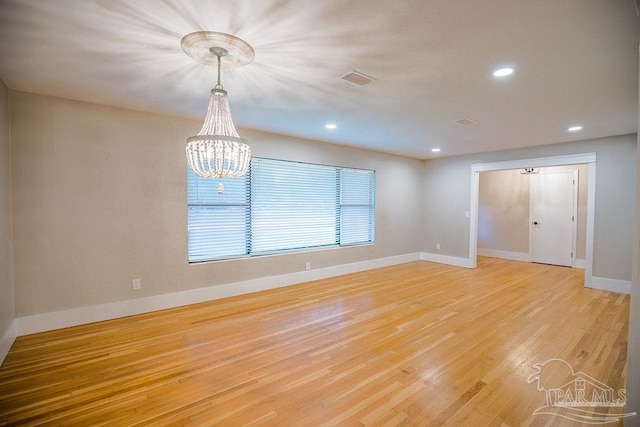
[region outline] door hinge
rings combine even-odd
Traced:
[[[572,221],[575,221],[575,217],[573,215],[572,217]]]
[[[573,252],[571,252],[571,258],[573,258]]]

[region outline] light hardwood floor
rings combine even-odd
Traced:
[[[557,358],[566,360],[573,367],[617,390],[624,388],[629,296],[584,288],[582,270],[486,258],[479,258],[479,268],[472,270],[425,262],[415,262],[248,295],[17,338],[0,370],[0,424],[119,425],[272,425],[276,426],[371,425],[521,426],[526,425],[581,425],[558,416],[532,414],[546,403],[545,393],[527,379],[537,371],[533,365]]]

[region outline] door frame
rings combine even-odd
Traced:
[[[543,167],[588,164],[586,236],[585,269],[584,286],[591,287],[593,275],[593,252],[594,230],[595,198],[596,174],[596,153],[577,154],[538,158],[502,161],[487,163],[471,164],[470,195],[469,253],[467,264],[470,268],[477,268],[478,203],[479,195],[479,172],[515,169],[530,167],[538,168]]]
[[[573,218],[572,225],[572,232],[571,267],[574,268],[576,263],[577,249],[577,233],[578,211],[578,192],[579,178],[578,169],[562,171],[545,171],[541,168],[539,173],[540,175],[549,174],[556,174],[563,173],[572,175],[573,181],[572,194],[573,192],[572,209],[572,214]],[[533,259],[533,216],[534,212],[533,189],[533,180],[530,180],[529,185],[529,237],[529,258],[531,262]]]

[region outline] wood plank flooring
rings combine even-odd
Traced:
[[[472,270],[425,262],[415,262],[248,295],[17,338],[0,370],[0,425],[103,425],[354,426],[424,425],[473,426],[581,425],[556,415],[532,415],[536,409],[545,405],[545,392],[526,380],[537,371],[533,365],[557,358],[566,360],[576,372],[581,371],[617,390],[624,388],[629,296],[584,288],[581,270],[480,257],[478,269]],[[621,408],[609,408],[612,413],[621,413]]]

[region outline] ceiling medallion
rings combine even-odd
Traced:
[[[206,31],[201,31],[188,34],[182,38],[181,43],[182,50],[189,56],[195,60],[207,66],[217,66],[217,57],[211,53],[210,48],[223,48],[228,52],[221,64],[222,68],[233,67],[238,67],[250,64],[253,60],[255,56],[254,49],[245,41],[235,36],[225,33]]]

